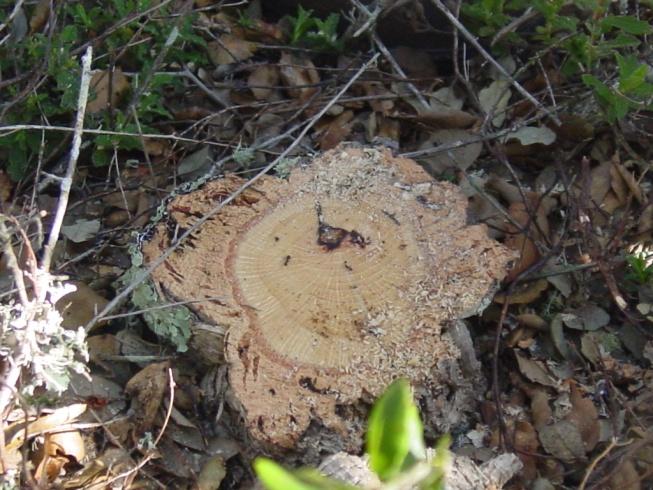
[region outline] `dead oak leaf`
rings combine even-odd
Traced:
[[[139,421],[140,428],[143,432],[153,427],[159,408],[162,404],[163,398],[168,386],[168,370],[170,366],[169,361],[151,364],[147,366],[129,380],[125,388],[125,392],[132,397],[132,406]]]
[[[234,63],[246,60],[253,56],[256,50],[256,45],[230,34],[224,34],[216,41],[209,42],[207,46],[207,53],[211,61],[217,66]]]
[[[280,82],[279,70],[277,66],[269,64],[265,64],[257,67],[252,71],[248,78],[248,86],[257,100],[265,100],[270,97]]]
[[[281,57],[279,62],[281,79],[286,87],[288,87],[288,94],[303,103],[307,101],[318,91],[318,87],[314,86],[320,81],[319,75],[313,63],[308,59],[300,56],[284,52]]]
[[[598,442],[600,434],[600,429],[598,417],[598,412],[592,400],[583,395],[573,380],[570,384],[570,400],[572,405],[572,409],[565,419],[575,424],[578,429],[587,452],[592,451]]]
[[[95,114],[105,109],[110,105],[114,108],[131,88],[129,81],[120,68],[116,68],[113,72],[106,70],[95,72],[91,79],[90,87],[96,97],[88,103],[86,109],[87,113]]]
[[[542,427],[539,431],[539,440],[546,451],[550,454],[563,461],[568,462],[585,459],[585,446],[579,428],[574,422],[567,420],[562,420],[553,424]]]

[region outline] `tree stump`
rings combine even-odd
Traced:
[[[194,300],[219,296],[221,300],[196,303],[190,305],[202,319],[228,329],[223,353],[229,368],[230,402],[239,412],[252,439],[269,449],[320,447],[326,451],[359,449],[368,407],[394,378],[408,377],[420,397],[426,424],[445,432],[464,419],[462,412],[475,410],[474,402],[482,393],[474,378],[462,374],[459,349],[442,328],[447,323],[476,313],[488,304],[514,254],[487,236],[485,225],[466,225],[467,200],[455,185],[435,181],[413,160],[392,157],[388,151],[340,147],[323,155],[304,168],[294,168],[288,180],[266,175],[203,226],[195,236],[154,272],[153,278],[174,300]],[[177,197],[169,206],[170,219],[183,229],[242,185],[245,180],[229,175],[193,193]],[[170,228],[160,227],[143,251],[150,261],[170,244]]]

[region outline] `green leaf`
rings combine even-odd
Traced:
[[[299,4],[298,9],[297,17],[290,17],[292,25],[291,44],[295,44],[302,39],[307,31],[313,27],[314,21],[311,17],[313,10],[306,10]]]
[[[634,90],[645,82],[645,78],[648,72],[648,66],[644,64],[640,64],[638,60],[635,56],[631,55],[624,57],[617,53],[616,56],[619,68],[619,88],[624,94]]]
[[[648,72],[648,67],[645,65],[640,65],[635,71],[631,73],[628,77],[620,78],[619,85],[620,90],[624,93],[628,93],[633,91],[643,84],[645,82],[645,78]]]
[[[620,33],[613,39],[607,40],[602,42],[597,46],[597,50],[604,52],[607,54],[610,50],[614,49],[639,46],[641,42],[638,38],[632,35],[624,33]]]
[[[282,467],[270,459],[260,457],[255,460],[253,464],[256,474],[267,490],[314,490],[313,486],[304,483]]]
[[[62,30],[60,36],[60,40],[65,43],[72,43],[78,41],[78,31],[75,25],[66,25]]]
[[[425,459],[425,447],[423,437],[423,430],[418,410],[413,401],[409,383],[405,380],[396,380],[386,391],[376,403],[370,414],[366,443],[371,467],[383,481],[388,480],[412,465],[415,461]]]
[[[595,94],[601,103],[609,103],[614,94],[612,92],[606,85],[597,78],[589,74],[585,74],[581,77],[584,84],[593,89]]]
[[[601,28],[603,32],[607,32],[614,28],[619,29],[627,33],[635,35],[641,35],[653,33],[653,27],[648,22],[640,20],[632,16],[606,16],[601,22]]]
[[[303,468],[292,472],[286,470],[275,462],[267,458],[259,457],[253,463],[254,469],[258,477],[267,490],[355,490],[358,488],[328,478],[320,474],[317,470],[310,468]]]

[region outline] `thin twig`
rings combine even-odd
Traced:
[[[29,302],[24,280],[23,272],[20,268],[11,242],[11,234],[6,226],[4,216],[0,216],[0,243],[3,254],[5,258],[7,268],[11,271],[13,277],[15,282],[21,304],[25,307]]]
[[[183,306],[191,304],[213,301],[221,302],[226,298],[217,296],[218,297],[208,297],[203,299],[173,302],[168,303],[151,307],[144,309],[137,310],[126,313],[105,316],[103,319],[105,321],[137,315],[149,312],[149,311],[160,310],[178,306]]]
[[[584,476],[578,488],[580,490],[584,490],[588,482],[591,475],[599,462],[607,456],[617,445],[617,439],[613,437],[610,443],[591,463],[587,468],[585,472]]]
[[[204,223],[210,219],[271,170],[299,144],[308,132],[347,91],[353,84],[379,57],[379,52],[365,63],[331,100],[310,120],[287,148],[276,158],[229,196],[217,205],[190,227],[163,253],[144,271],[140,274],[122,291],[107,304],[104,309],[91,320],[85,327],[88,333],[96,324],[125,298],[174,252],[179,245],[189,236],[197,231]]]
[[[407,80],[408,78],[401,67],[380,38],[373,30],[371,36],[373,41],[397,74],[403,79],[403,83],[406,83],[409,89],[425,109],[431,109],[429,103],[416,87],[412,83]],[[375,14],[370,12],[359,0],[350,0],[352,4],[371,20]]]
[[[477,50],[481,55],[484,58],[508,80],[518,92],[531,102],[536,107],[542,111],[558,125],[561,125],[559,118],[545,107],[507,72],[504,67],[493,58],[481,45],[478,41],[456,17],[451,12],[440,0],[430,0],[449,20]]]
[[[91,134],[140,137],[155,139],[165,139],[191,143],[199,143],[202,142],[195,139],[181,137],[173,135],[169,135],[153,133],[146,133],[142,134],[130,132],[84,128],[82,134]],[[75,128],[64,126],[26,124],[12,125],[0,126],[0,137],[4,136],[4,133],[11,133],[22,130],[31,130],[29,129],[56,131],[70,132],[74,132]],[[217,142],[204,142],[207,144],[222,147],[228,147],[229,145]]]
[[[60,232],[67,206],[81,145],[83,131],[84,119],[89,92],[89,88],[91,76],[90,72],[93,52],[92,46],[89,46],[82,58],[82,70],[78,100],[77,109],[77,115],[74,130],[72,146],[70,156],[66,173],[62,179],[60,185],[60,196],[48,239],[44,247],[44,252],[40,268],[45,273],[49,272],[53,253]]]
[[[221,107],[228,110],[229,106],[228,101],[221,97],[213,90],[206,86],[203,81],[196,76],[187,66],[184,66],[183,74],[194,82],[209,98]]]
[[[408,158],[417,158],[425,156],[432,155],[462,147],[478,142],[490,141],[491,140],[506,136],[517,131],[521,128],[533,122],[540,120],[544,116],[540,114],[518,123],[510,127],[490,133],[486,133],[463,140],[423,149],[410,152],[406,152],[399,155],[400,156]]]
[[[490,45],[493,46],[509,33],[514,31],[520,27],[523,24],[529,21],[538,15],[540,13],[532,8],[534,7],[529,6],[519,17],[515,18],[509,23],[498,31],[494,36],[491,41]]]

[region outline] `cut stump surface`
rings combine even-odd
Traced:
[[[465,399],[459,392],[452,397],[451,377],[460,353],[450,338],[440,332],[446,322],[474,314],[487,305],[513,255],[488,237],[484,225],[466,225],[467,200],[455,185],[435,182],[417,163],[374,149],[339,148],[325,154],[305,168],[296,168],[287,180],[265,176],[227,206],[154,272],[154,279],[175,300],[194,300],[220,296],[220,300],[192,304],[199,317],[228,329],[225,346],[233,404],[240,410],[251,437],[269,447],[292,448],[308,435],[311,422],[338,435],[347,450],[359,445],[362,425],[347,408],[370,402],[396,377],[407,377],[421,393],[429,393],[445,431],[452,399]],[[202,190],[176,198],[169,207],[170,219],[184,229],[243,184],[242,178],[230,176],[206,185]],[[169,246],[170,228],[160,227],[143,252],[152,260]],[[472,399],[480,394],[470,384],[466,397]]]

